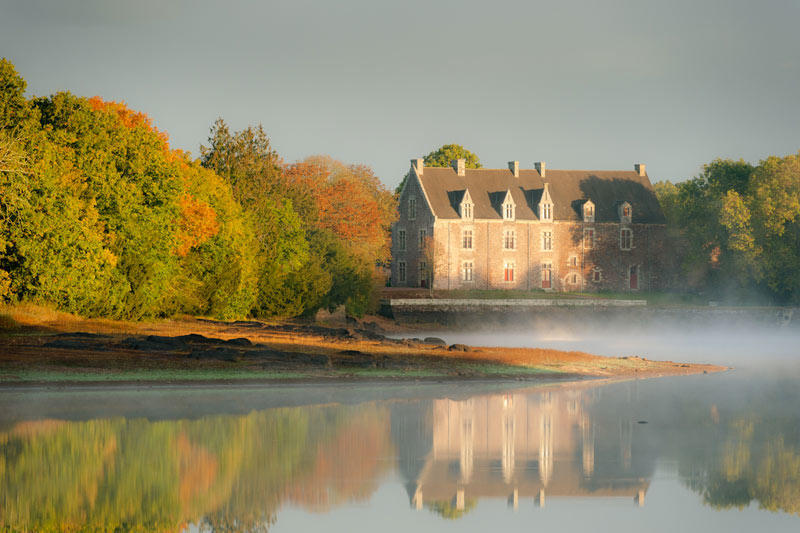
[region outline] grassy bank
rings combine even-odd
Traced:
[[[284,381],[467,379],[548,379],[568,377],[645,377],[715,371],[720,367],[652,361],[635,357],[623,358],[597,356],[586,353],[530,348],[474,347],[459,345],[448,346],[436,339],[414,340],[391,340],[381,333],[392,324],[376,317],[357,323],[327,325],[304,322],[223,322],[193,317],[145,322],[132,322],[83,318],[29,305],[0,307],[0,383],[10,385],[24,383],[134,383]]]

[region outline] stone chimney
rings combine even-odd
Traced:
[[[451,165],[456,172],[458,176],[465,176],[465,170],[466,160],[464,159],[451,160]]]
[[[519,177],[519,161],[508,161],[508,166],[512,173],[513,173],[514,177]]]
[[[542,178],[546,177],[546,165],[544,161],[540,161],[535,163],[535,168]]]
[[[644,164],[638,164],[638,163],[633,166],[635,170],[639,176],[645,176],[646,174],[646,165]]]
[[[423,175],[424,167],[424,159],[420,158],[416,158],[418,159],[411,159],[411,167],[416,170],[418,176],[422,176]]]

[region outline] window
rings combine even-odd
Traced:
[[[416,217],[416,199],[414,198],[409,198],[408,201],[408,219],[413,221]]]
[[[419,247],[422,248],[425,244],[427,233],[426,228],[425,230],[424,228],[419,230]]]
[[[462,265],[462,281],[469,282],[473,281],[473,262],[469,261],[465,261]]]
[[[506,262],[504,265],[504,282],[514,282],[514,262]]]
[[[543,289],[550,289],[552,286],[552,263],[543,263],[541,266],[541,285]]]
[[[406,230],[402,229],[401,229],[399,230],[398,231],[398,249],[402,251],[406,251]]]
[[[620,228],[620,249],[625,250],[632,250],[633,233],[631,229],[627,228]]]
[[[595,267],[592,271],[592,281],[596,283],[601,281],[602,279],[602,271],[599,267]]]
[[[463,219],[470,220],[473,218],[473,204],[469,203],[463,203],[461,206],[461,214]]]
[[[579,282],[579,277],[577,273],[571,273],[568,278],[568,282],[572,285],[577,285]]]
[[[398,264],[398,281],[402,283],[406,283],[406,262],[404,261],[399,261]]]
[[[552,231],[543,231],[542,234],[542,251],[552,251],[553,240],[552,235]]]
[[[462,235],[462,249],[469,250],[473,249],[473,232],[470,228],[470,230],[463,230]]]
[[[504,203],[504,219],[507,220],[514,220],[515,216],[515,212],[514,205],[510,203],[506,203],[505,205]]]
[[[578,265],[578,257],[575,255],[571,255],[568,260],[568,266],[575,267],[579,266]]]
[[[595,219],[595,206],[591,201],[587,201],[584,205],[584,222],[589,223],[593,223]]]
[[[539,217],[543,220],[552,220],[552,204],[548,203],[545,203],[541,205],[541,217]]]
[[[632,219],[632,207],[628,202],[624,202],[620,205],[619,209],[620,223],[631,223]]]
[[[419,261],[419,274],[418,278],[420,287],[427,287],[428,273],[427,263],[424,261]]]
[[[503,249],[508,250],[514,250],[516,247],[515,230],[505,230],[503,240]]]
[[[584,249],[593,249],[595,245],[595,233],[594,228],[584,228]]]

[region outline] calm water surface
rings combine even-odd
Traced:
[[[708,361],[759,361],[722,374],[605,384],[586,382],[577,385],[506,383],[289,386],[259,388],[182,388],[41,390],[0,390],[0,530],[39,531],[121,530],[150,531],[522,531],[554,529],[572,531],[800,531],[800,373],[797,332],[777,331],[756,340],[756,334],[661,331],[635,339],[596,332],[593,351]],[[563,348],[583,348],[586,338],[546,340],[540,335],[517,333],[496,337],[511,345],[554,343]],[[468,340],[469,335],[451,335],[450,342]]]

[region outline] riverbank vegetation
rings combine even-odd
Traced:
[[[391,195],[367,166],[345,164],[323,156],[285,165],[260,126],[232,133],[222,119],[216,122],[199,161],[169,146],[166,134],[157,129],[149,117],[120,103],[59,92],[47,97],[25,98],[26,83],[8,60],[0,60],[0,303],[25,301],[55,305],[61,310],[92,316],[131,319],[188,314],[227,318],[311,315],[318,309],[345,305],[349,313],[360,316],[375,303],[375,287],[383,285],[376,268],[388,260],[388,229],[395,215]]]
[[[771,156],[755,165],[739,160],[718,159],[704,166],[702,173],[695,178],[680,183],[660,182],[654,186],[669,224],[675,233],[677,250],[682,254],[683,278],[692,290],[701,291],[712,299],[800,304],[800,153],[783,157]]]

